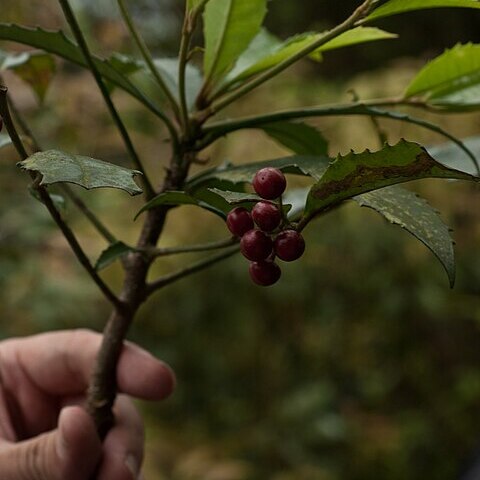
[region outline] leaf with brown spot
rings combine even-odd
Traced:
[[[308,197],[305,212],[306,220],[310,219],[317,214],[351,197],[392,185],[425,178],[438,178],[480,181],[479,178],[444,166],[431,157],[423,147],[415,143],[402,140],[394,146],[387,145],[381,151],[375,152],[366,151],[358,154],[352,152],[345,156],[339,156],[327,169],[325,173],[317,183],[311,189]]]

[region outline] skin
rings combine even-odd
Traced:
[[[143,422],[133,403],[132,398],[156,401],[166,398],[174,390],[175,378],[170,368],[136,345],[126,342],[121,355],[117,371],[119,394],[114,408],[116,423],[102,444],[98,437],[92,420],[82,407],[89,379],[101,341],[101,335],[85,330],[75,330],[48,333],[24,338],[12,339],[0,342],[0,480],[89,480],[96,471],[98,480],[141,480],[140,468],[143,460],[144,439]]]

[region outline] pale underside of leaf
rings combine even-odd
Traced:
[[[407,12],[424,9],[448,7],[471,8],[476,9],[480,8],[480,3],[476,0],[391,0],[374,10],[367,18],[367,20],[372,20]]]
[[[34,172],[39,172],[42,176],[41,185],[48,185],[58,183],[70,183],[78,185],[86,189],[105,188],[114,188],[123,190],[127,192],[131,195],[136,195],[143,192],[134,181],[134,177],[142,173],[89,157],[78,155],[74,155],[56,150],[48,150],[50,151],[38,152],[18,164],[22,169]]]
[[[449,228],[445,225],[440,216],[427,202],[415,193],[398,186],[393,186],[360,195],[353,198],[361,207],[367,207],[376,211],[392,224],[397,225],[409,232],[429,248],[438,259],[447,273],[452,288],[455,281],[455,263],[453,243]]]

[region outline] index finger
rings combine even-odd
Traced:
[[[78,330],[51,332],[28,337],[11,339],[0,343],[1,362],[0,366],[3,382],[7,383],[9,378],[8,373],[9,364],[22,370],[26,377],[45,393],[60,396],[82,394],[87,388],[102,339],[102,335],[88,330],[80,329]],[[174,374],[168,366],[141,348],[129,342],[125,342],[117,366],[117,383],[119,391],[137,398],[149,400],[161,400],[172,393],[175,383]]]

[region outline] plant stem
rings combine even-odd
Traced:
[[[109,92],[96,66],[82,31],[75,16],[68,0],[59,0],[60,5],[76,39],[91,72],[94,77],[112,117],[120,133],[131,158],[136,168],[143,174],[142,179],[146,192],[147,198],[153,198],[155,192],[146,174],[146,172],[138,155],[128,132],[113,102]]]
[[[190,136],[190,126],[186,90],[186,70],[188,58],[188,52],[190,44],[191,36],[194,30],[197,16],[196,12],[192,12],[191,17],[187,12],[185,15],[182,31],[179,55],[179,68],[178,72],[179,86],[179,92],[181,116],[181,122],[186,136]]]
[[[302,118],[334,116],[357,116],[382,117],[397,121],[407,122],[427,129],[445,137],[457,145],[470,159],[480,174],[480,167],[474,154],[466,145],[451,134],[440,127],[424,120],[413,117],[403,113],[389,111],[376,108],[379,105],[384,106],[387,102],[380,101],[377,105],[372,102],[365,102],[344,105],[338,104],[280,111],[269,114],[253,116],[229,121],[211,123],[203,128],[204,137],[203,140],[197,143],[196,148],[201,149],[205,148],[219,138],[231,132],[251,128],[255,128],[268,123],[272,123],[285,120],[290,120]]]
[[[74,253],[79,261],[105,296],[117,309],[121,308],[122,303],[99,276],[90,262],[79,243],[70,227],[65,223],[58,210],[57,210],[46,189],[37,183],[35,175],[31,173],[34,180],[35,188],[38,192],[41,199],[55,222],[62,232]],[[0,116],[2,117],[8,132],[17,151],[21,159],[24,160],[28,158],[28,154],[19,136],[11,117],[7,97],[8,88],[0,85]]]
[[[125,4],[125,0],[118,0],[118,4],[123,18],[127,26],[129,31],[138,47],[151,73],[167,98],[171,106],[176,118],[180,121],[180,110],[177,101],[165,82],[157,68],[150,52],[145,42],[139,33]]]
[[[235,238],[228,238],[228,239],[215,242],[180,247],[164,248],[148,248],[143,251],[149,255],[154,258],[158,257],[174,255],[179,254],[199,252],[204,252],[226,248],[234,245],[238,243],[238,240]]]
[[[203,270],[211,266],[236,254],[239,250],[239,246],[236,245],[219,254],[213,255],[206,259],[201,260],[176,272],[168,274],[147,285],[147,295],[150,295],[160,289],[185,277]]]
[[[372,0],[366,0],[354,11],[352,15],[343,22],[325,33],[318,39],[294,55],[286,59],[270,69],[259,75],[250,81],[245,83],[236,90],[222,97],[206,108],[202,114],[203,121],[214,115],[227,106],[238,99],[274,77],[298,61],[316,50],[328,42],[354,27],[356,22],[368,15],[372,6]]]

